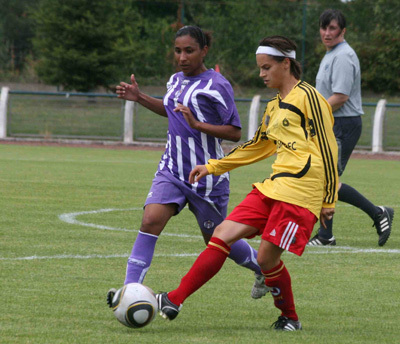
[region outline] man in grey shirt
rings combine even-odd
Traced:
[[[361,96],[361,76],[359,60],[355,52],[345,40],[346,22],[344,15],[338,10],[329,9],[322,13],[319,20],[321,40],[327,51],[320,64],[316,80],[316,88],[327,100],[332,107],[335,120],[334,131],[338,145],[339,156],[338,161],[338,172],[341,176],[356,144],[360,137],[362,129],[361,115],[363,115]],[[352,187],[343,183],[339,183],[338,200],[355,206],[367,213],[373,221],[379,237],[378,244],[382,247],[390,236],[394,214],[394,210],[388,207],[376,206]],[[332,232],[333,219],[326,222],[327,228],[319,227],[317,234],[309,241],[308,246],[323,246],[336,245],[336,240]]]

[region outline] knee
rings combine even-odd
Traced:
[[[217,237],[218,238],[221,234],[223,231],[223,229],[220,223],[215,229],[213,233],[213,237]]]
[[[229,231],[226,231],[226,228],[222,225],[224,224],[219,224],[215,229],[212,236],[213,237],[217,238],[223,241],[229,246],[231,246],[235,241],[234,239],[233,241],[229,234]]]
[[[257,258],[257,262],[260,267],[262,271],[267,271],[272,269],[280,263],[280,258],[273,259],[264,255],[260,254],[260,252],[258,252]]]
[[[157,223],[157,219],[155,217],[149,216],[144,215],[142,219],[141,228],[142,231],[145,231],[146,228],[150,228],[156,225]]]
[[[258,253],[257,258],[257,262],[261,269],[262,270],[267,271],[265,270],[269,270],[266,268],[267,264],[267,263],[263,256]]]
[[[164,227],[164,226],[158,218],[153,216],[144,215],[142,221],[140,229],[141,232],[150,234],[159,235],[162,231]]]

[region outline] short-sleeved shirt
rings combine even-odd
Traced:
[[[332,50],[327,51],[320,64],[318,73],[316,79],[316,89],[327,99],[335,93],[346,94],[349,98],[346,103],[333,113],[334,117],[350,117],[363,115],[361,93],[361,77],[360,64],[357,56],[355,52],[345,40],[337,45]]]
[[[181,112],[173,112],[178,103],[188,107],[197,120],[214,125],[231,125],[241,128],[239,115],[234,100],[234,94],[231,85],[221,74],[210,69],[198,75],[191,77],[186,76],[181,72],[172,75],[167,84],[167,92],[163,98],[163,102],[168,115],[168,122],[167,145],[158,167],[159,171],[168,172],[191,188],[194,192],[203,197],[222,195],[229,193],[229,173],[218,176],[209,175],[193,185],[188,182],[189,172],[197,165],[206,164],[209,159],[220,159],[225,155],[221,146],[222,140],[193,129],[189,126]]]

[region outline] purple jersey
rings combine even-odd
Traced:
[[[190,171],[197,165],[206,164],[209,159],[221,159],[224,155],[221,145],[222,140],[193,129],[189,126],[181,112],[172,111],[179,103],[190,108],[191,112],[199,121],[217,125],[233,125],[241,128],[240,119],[234,101],[233,91],[231,85],[221,74],[210,69],[199,75],[189,77],[180,72],[172,75],[167,84],[167,92],[163,99],[164,105],[168,115],[168,139],[165,152],[161,159],[158,170],[171,173],[176,178],[188,185],[198,194],[205,197],[212,195],[221,195],[229,192],[229,173],[218,176],[209,175],[193,185],[189,184],[188,179]]]

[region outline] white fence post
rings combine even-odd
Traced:
[[[7,106],[8,102],[9,88],[7,87],[2,87],[1,89],[0,104],[0,138],[6,138],[7,136]]]
[[[374,116],[372,136],[372,152],[375,153],[381,153],[383,150],[383,124],[385,115],[386,107],[386,103],[387,103],[386,99],[382,99],[378,101]]]
[[[249,114],[248,129],[247,140],[248,140],[252,139],[257,129],[258,125],[258,119],[260,103],[260,95],[255,95],[252,100],[250,107]]]
[[[133,114],[135,107],[135,102],[131,101],[127,101],[125,102],[124,121],[124,138],[123,142],[126,143],[133,143]]]

